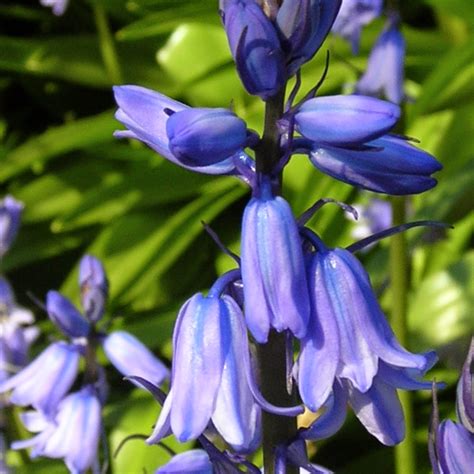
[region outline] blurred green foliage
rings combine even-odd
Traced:
[[[222,254],[202,229],[201,220],[211,224],[226,245],[238,252],[239,225],[247,191],[237,180],[196,175],[173,166],[141,144],[114,140],[111,133],[122,126],[113,119],[112,81],[102,60],[93,14],[95,6],[105,7],[114,35],[124,82],[149,87],[195,106],[232,106],[254,129],[261,129],[262,104],[245,93],[235,72],[217,12],[217,0],[71,0],[66,16],[58,18],[32,0],[5,0],[0,7],[0,184],[3,194],[10,193],[26,205],[20,237],[2,264],[22,304],[33,307],[44,329],[43,342],[55,335],[42,312],[25,296],[29,290],[42,300],[48,289],[58,288],[75,301],[79,298],[76,282],[77,262],[86,251],[102,259],[110,279],[111,297],[109,312],[111,326],[128,328],[163,357],[170,359],[170,337],[177,308],[191,293],[208,287],[218,272],[231,267],[233,262]],[[472,210],[474,179],[472,138],[474,134],[474,6],[471,0],[420,0],[403,3],[404,33],[407,39],[406,87],[411,99],[406,112],[406,134],[421,139],[421,146],[434,154],[444,164],[436,189],[410,200],[412,218],[439,220],[452,224],[455,229],[442,232],[413,230],[408,235],[413,258],[410,321],[413,350],[435,348],[440,352],[441,365],[433,372],[450,383],[448,389],[440,395],[442,415],[452,415],[456,371],[464,356],[468,338],[474,333],[474,256],[472,252]],[[349,419],[341,434],[319,444],[317,461],[342,473],[393,472],[392,451],[377,444],[354,419]],[[159,408],[147,394],[140,393],[111,371],[110,403],[105,418],[113,451],[125,436],[137,433],[149,434]],[[360,56],[352,57],[347,43],[331,37],[316,58],[303,69],[303,91],[315,84],[322,72],[326,47],[333,53],[328,77],[320,91],[324,94],[348,90],[364,68],[370,48],[383,24],[378,20],[364,31]],[[317,172],[304,157],[295,157],[285,171],[285,194],[298,214],[322,196],[353,203],[368,200],[370,193],[360,193]],[[129,442],[112,462],[116,473],[150,472],[170,457],[166,451],[135,440]],[[313,227],[333,246],[350,244],[352,225],[336,206],[326,206],[312,221]],[[420,472],[429,472],[425,438],[430,405],[429,394],[417,394],[415,401]],[[381,293],[387,280],[388,245],[384,242],[362,257]],[[26,459],[11,455],[20,472],[65,472],[60,462],[47,460],[25,465]],[[176,451],[186,448],[170,441]]]

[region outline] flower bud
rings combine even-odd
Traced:
[[[85,337],[89,334],[90,326],[88,322],[83,318],[81,314],[69,300],[56,291],[49,291],[47,295],[46,306],[47,311],[50,318],[63,333],[68,337],[74,338]]]
[[[9,249],[17,234],[20,224],[21,215],[24,205],[10,196],[6,196],[0,203],[0,257],[2,257]]]
[[[336,95],[338,96],[319,97],[308,100],[298,109],[294,117],[296,129],[305,137],[319,144],[328,144],[338,146],[344,146],[363,143],[381,136],[393,128],[400,116],[400,108],[395,104],[370,97],[351,95]]]
[[[105,310],[105,306],[108,294],[108,281],[102,263],[96,258],[90,255],[86,255],[81,260],[79,270],[79,282],[81,290],[81,301],[83,309],[88,320],[95,323],[103,316]]]
[[[174,474],[172,473],[181,474],[213,474],[214,470],[208,454],[203,449],[195,449],[183,452],[176,455],[166,464],[162,466],[155,471],[155,474]]]
[[[247,139],[247,130],[245,122],[229,110],[221,108],[214,109],[208,108],[191,108],[171,114],[166,124],[166,129],[171,152],[183,163],[190,166],[206,166],[215,164],[228,158],[245,147]]]
[[[267,17],[259,4],[254,0],[220,0],[220,6],[224,25],[227,35],[232,55],[234,59],[241,79],[244,86],[250,94],[257,95],[266,100],[278,93],[287,80],[287,75],[285,65],[285,60],[276,29],[271,20]]]

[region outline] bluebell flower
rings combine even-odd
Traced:
[[[369,57],[367,67],[365,72],[356,85],[356,92],[360,94],[372,96],[383,97],[392,102],[397,104],[401,103],[404,97],[404,73],[405,51],[405,41],[402,34],[399,29],[398,20],[391,18],[388,22],[374,46]]]
[[[474,417],[473,378],[472,373],[474,362],[474,337],[471,342],[467,357],[463,366],[460,379],[458,383],[456,407],[459,423],[449,420],[444,420],[439,424],[436,392],[433,388],[433,406],[432,422],[430,430],[429,447],[430,457],[434,474],[461,474],[470,472],[474,463]]]
[[[383,364],[403,379],[407,370],[422,374],[433,365],[435,358],[433,353],[413,354],[404,349],[397,341],[378,303],[367,274],[360,263],[349,251],[342,249],[328,249],[308,231],[307,236],[318,249],[309,260],[308,269],[311,303],[311,316],[307,336],[301,340],[301,350],[298,363],[299,371],[298,377],[300,394],[303,401],[312,411],[317,411],[327,400],[336,378],[350,382],[350,387],[365,395],[373,387],[374,377],[380,373]]]
[[[60,401],[69,390],[76,378],[80,354],[77,346],[63,342],[56,342],[47,347],[37,358],[15,375],[0,384],[0,394],[12,390],[9,402],[21,406],[31,405],[36,409],[46,414],[54,413]]]
[[[297,338],[302,338],[306,333],[309,316],[309,301],[306,276],[301,241],[297,225],[289,205],[282,197],[273,195],[270,183],[264,179],[243,211],[241,265],[245,307],[245,316],[248,328],[258,343],[266,343],[271,327],[280,332],[289,329]]]
[[[376,18],[382,13],[383,4],[383,0],[343,0],[342,4],[331,31],[351,42],[353,53],[356,54],[359,49],[360,36],[362,28]]]
[[[0,203],[0,257],[2,257],[9,249],[17,234],[20,224],[21,215],[24,207],[22,203],[16,200],[11,196],[7,195]]]
[[[276,16],[275,21],[278,30],[282,38],[282,47],[285,53],[288,71],[289,76],[293,75],[303,64],[310,60],[319,49],[330,30],[341,5],[341,0],[283,0]]]
[[[173,335],[173,353],[171,387],[152,435],[148,438],[148,443],[156,443],[172,432],[181,443],[199,437],[207,427],[211,420],[218,432],[236,451],[251,451],[257,447],[260,437],[260,409],[255,403],[248,384],[247,368],[244,362],[249,350],[246,331],[241,310],[232,298],[226,295],[219,296],[219,279],[206,297],[197,293],[185,303],[179,313]]]
[[[220,7],[223,21],[232,55],[235,61],[238,73],[246,90],[253,95],[257,95],[266,100],[273,96],[281,90],[287,79],[287,74],[285,64],[285,59],[277,32],[271,20],[266,15],[256,0],[220,0]]]
[[[245,122],[228,109],[218,108],[190,108],[173,113],[166,122],[166,128],[170,150],[179,161],[189,166],[208,166],[221,162],[244,148],[248,140],[247,128]]]
[[[69,1],[70,0],[40,0],[41,5],[47,7],[51,7],[53,12],[55,15],[59,16],[63,15],[68,5]]]
[[[92,386],[87,385],[78,392],[72,393],[62,400],[52,418],[45,418],[41,413],[33,412],[27,412],[22,416],[22,420],[28,430],[40,433],[30,439],[22,441],[17,441],[12,444],[12,449],[19,449],[32,448],[31,457],[45,456],[51,458],[63,458],[71,474],[85,474],[91,467],[94,472],[99,472],[98,457],[98,447],[101,430],[101,405]]]
[[[109,361],[113,364],[115,368],[125,376],[139,376],[157,385],[161,384],[169,375],[169,370],[158,358],[154,356],[150,350],[136,338],[129,333],[124,331],[114,331],[105,338],[103,343],[103,347]]]
[[[176,455],[166,464],[156,470],[154,474],[213,474],[213,467],[208,454],[205,450],[199,449],[193,449]]]
[[[306,101],[299,107],[294,115],[295,128],[302,136],[320,145],[344,146],[355,145],[367,142],[383,135],[393,128],[400,117],[400,108],[394,104],[374,98],[355,95],[338,95],[325,97],[317,97]]]
[[[193,109],[184,104],[169,98],[157,92],[139,86],[115,86],[114,91],[115,99],[119,107],[116,113],[116,118],[126,126],[128,130],[115,132],[115,136],[121,138],[132,138],[142,141],[165,158],[181,167],[202,173],[219,175],[224,174],[238,174],[239,165],[248,169],[250,159],[243,149],[231,154],[220,161],[209,165],[190,165],[185,163],[171,151],[167,127],[167,123],[170,118],[170,114]],[[225,144],[228,138],[221,136],[222,140]]]
[[[71,302],[57,291],[52,290],[47,293],[46,304],[46,309],[50,318],[55,324],[67,337],[74,338],[86,337],[89,333],[90,329],[89,323],[85,320],[81,314]]]
[[[103,316],[108,295],[108,281],[102,263],[95,257],[91,255],[86,255],[80,260],[79,273],[79,283],[81,291],[81,302],[86,316],[88,320],[94,323],[100,320]]]
[[[346,183],[371,191],[393,195],[400,195],[417,194],[430,189],[436,185],[438,181],[430,176],[443,168],[441,164],[430,154],[412,145],[402,138],[389,135],[385,135],[361,146],[353,148],[322,145],[315,143],[306,145],[310,159],[314,166],[324,173]]]

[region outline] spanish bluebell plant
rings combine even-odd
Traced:
[[[298,220],[282,195],[282,171],[294,154],[306,153],[316,168],[332,177],[358,187],[390,195],[420,194],[437,184],[431,175],[442,168],[435,158],[392,132],[401,114],[399,105],[363,95],[320,97],[314,88],[299,102],[295,101],[299,80],[285,104],[286,83],[317,51],[333,25],[342,2],[331,1],[221,0],[221,17],[238,73],[247,92],[264,100],[266,119],[263,134],[258,137],[232,110],[192,108],[156,92],[130,84],[113,88],[119,108],[115,117],[128,128],[115,133],[120,138],[137,138],[175,164],[198,173],[236,176],[251,187],[252,196],[245,208],[242,223],[241,257],[233,256],[240,267],[220,277],[206,295],[198,292],[181,307],[174,329],[170,391],[166,394],[158,390],[154,381],[144,376],[132,380],[150,390],[163,406],[148,443],[155,444],[172,433],[180,441],[198,440],[209,455],[209,438],[216,430],[229,449],[223,456],[238,469],[247,455],[263,444],[265,472],[323,471],[307,462],[303,439],[320,439],[334,434],[343,424],[348,403],[369,432],[386,445],[395,445],[404,438],[404,418],[396,390],[430,389],[432,383],[421,380],[436,361],[435,353],[411,354],[399,344],[378,303],[367,274],[353,253],[360,244],[333,250],[304,225],[316,208]],[[381,12],[381,2],[353,2],[359,15],[349,35],[356,45],[361,26]],[[302,411],[299,401],[312,411],[327,409],[326,415],[299,432],[294,417]],[[360,243],[361,247],[397,230],[387,229]],[[301,349],[295,364],[294,347],[296,341]],[[244,287],[241,295],[235,296],[236,285]],[[220,472],[211,455],[211,464]]]
[[[108,284],[106,274],[101,262],[91,255],[85,255],[79,265],[79,281],[83,314],[74,305],[71,301],[55,290],[47,292],[45,308],[51,320],[66,339],[54,341],[29,364],[12,376],[0,382],[0,393],[10,392],[9,403],[33,409],[23,413],[21,419],[27,430],[38,434],[27,440],[19,440],[12,444],[13,449],[31,448],[30,456],[34,458],[40,456],[63,459],[70,472],[74,474],[82,474],[91,469],[95,472],[100,472],[99,440],[103,437],[102,407],[106,401],[108,389],[104,368],[97,361],[96,352],[101,345],[111,364],[125,376],[145,377],[158,386],[169,377],[169,369],[135,337],[124,331],[112,331],[109,335],[99,325],[105,312],[108,293]],[[81,361],[84,367],[80,389],[71,392],[79,374]]]

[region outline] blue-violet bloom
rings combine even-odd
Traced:
[[[220,0],[220,9],[231,52],[236,64],[237,70],[244,86],[250,94],[257,95],[266,100],[278,93],[287,80],[287,75],[284,56],[276,29],[269,17],[267,17],[262,8],[256,0]]]
[[[282,197],[273,195],[270,182],[265,179],[254,192],[254,195],[245,208],[242,226],[241,268],[244,294],[246,324],[257,342],[266,343],[271,327],[280,332],[289,329],[296,337],[301,338],[306,334],[310,308],[305,268],[301,243],[298,227],[289,205]]]
[[[85,474],[91,467],[96,472],[100,472],[98,464],[98,447],[101,430],[101,405],[93,387],[88,384],[78,392],[72,393],[62,400],[58,407],[53,419],[46,418],[37,412],[27,412],[22,416],[22,420],[28,430],[39,434],[28,440],[14,442],[11,448],[16,449],[32,448],[31,457],[43,456],[53,458],[63,458],[71,474]]]
[[[147,441],[155,444],[172,431],[180,442],[188,441],[201,435],[211,420],[219,433],[237,451],[251,451],[257,447],[260,437],[260,409],[255,403],[248,384],[248,368],[242,362],[249,350],[246,330],[241,309],[229,295],[219,296],[219,279],[206,297],[197,293],[185,303],[179,312],[173,335],[173,356],[171,382],[171,389],[166,399],[153,433]]]
[[[12,390],[10,398],[11,403],[21,406],[31,405],[36,409],[48,415],[54,413],[60,401],[69,390],[76,378],[80,354],[78,347],[61,341],[52,344],[28,365],[12,377],[0,384],[0,393]]]
[[[107,336],[102,344],[107,357],[117,370],[125,376],[139,376],[151,382],[155,385],[160,385],[169,375],[169,370],[147,347],[136,338],[129,333],[124,331],[114,331]]]
[[[383,0],[343,0],[341,6],[331,31],[351,42],[353,54],[357,54],[359,48],[360,36],[362,28],[376,18],[382,13],[383,4]]]
[[[368,60],[367,69],[356,85],[356,92],[363,95],[382,97],[396,104],[400,104],[404,98],[404,73],[405,51],[405,41],[402,34],[399,29],[398,20],[389,18],[388,23],[382,32],[371,52]]]
[[[102,263],[95,257],[91,255],[86,255],[80,260],[79,271],[79,283],[81,291],[81,302],[87,319],[94,323],[100,320],[103,316],[108,295],[108,280]]]
[[[213,467],[208,454],[205,450],[199,449],[193,449],[176,455],[166,464],[156,470],[154,474],[213,474]]]
[[[0,203],[0,257],[4,256],[10,247],[17,234],[20,224],[21,215],[24,207],[22,203],[16,200],[11,196],[7,195]]]

